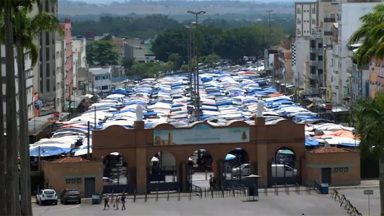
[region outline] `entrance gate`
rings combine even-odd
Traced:
[[[165,166],[161,167],[157,166],[149,166],[147,170],[148,175],[147,192],[149,193],[155,191],[178,191],[179,187],[179,185],[177,175],[177,171],[176,166]]]
[[[231,162],[227,161],[222,161],[221,160],[220,165],[221,187],[224,189],[229,188],[233,188],[242,187],[246,186],[247,181],[247,177],[251,174],[257,174],[257,163],[246,163],[238,165],[239,164],[232,164]]]
[[[275,164],[271,162],[270,162],[268,166],[268,187],[270,187],[280,185],[296,185],[300,183],[300,180],[297,169],[293,168],[286,164]]]

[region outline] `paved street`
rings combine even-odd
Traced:
[[[326,215],[339,216],[348,216],[344,208],[339,207],[339,203],[331,199],[329,195],[321,195],[313,191],[310,193],[301,190],[300,194],[295,192],[293,187],[288,195],[283,188],[280,188],[277,196],[271,188],[266,196],[262,189],[258,202],[247,201],[246,197],[238,195],[235,197],[225,197],[205,198],[201,199],[195,196],[190,200],[187,194],[183,194],[179,202],[176,193],[167,201],[166,195],[162,194],[157,202],[153,195],[146,203],[143,199],[139,199],[134,203],[131,198],[128,202],[126,211],[116,210],[108,210],[104,211],[102,205],[93,205],[84,202],[80,205],[39,206],[33,205],[34,215],[53,215],[57,216],[66,215],[80,216],[89,215],[146,215],[169,216],[177,216],[181,215],[186,216],[206,215],[213,216],[232,215],[251,216],[258,215],[289,216],[302,215],[321,216]],[[363,193],[363,189],[346,189],[340,191],[365,215],[367,215],[367,200]],[[378,189],[375,189],[375,193],[371,201],[371,215],[378,215],[379,209]]]

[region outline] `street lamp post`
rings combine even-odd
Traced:
[[[197,121],[201,120],[200,119],[200,104],[199,85],[199,64],[198,41],[198,17],[200,14],[204,14],[207,12],[205,11],[188,11],[186,12],[195,15],[195,26],[196,24],[195,31],[195,44],[194,42],[195,50],[196,63],[195,76],[195,86],[196,84],[195,93],[195,116]]]

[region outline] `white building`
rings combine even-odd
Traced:
[[[92,86],[92,88],[96,90],[97,92],[94,93],[106,93],[110,91],[111,90],[111,86],[112,68],[110,67],[106,67],[104,68],[89,68],[88,70],[91,76]]]
[[[86,57],[86,39],[84,38],[80,38],[78,39],[72,39],[72,48],[73,56],[72,54],[73,62],[73,88],[75,89],[75,93],[78,95],[85,93],[86,86],[88,82],[87,70]]]
[[[65,87],[64,78],[65,78],[64,73],[64,45],[64,41],[62,40],[56,40],[55,45],[56,56],[55,54],[56,62],[56,99],[55,103],[56,111],[61,112],[64,110],[65,100],[65,92],[64,85]]]
[[[26,93],[27,101],[28,119],[31,119],[33,116],[32,89],[33,88],[32,79],[33,76],[31,64],[32,62],[31,57],[29,51],[26,50],[25,53],[24,59],[25,61],[24,70],[26,81]],[[3,98],[5,101],[6,89],[6,78],[5,51],[5,47],[4,45],[0,45],[1,52],[1,56],[0,60],[1,70],[3,78],[4,85],[3,86]],[[17,56],[16,49],[14,49],[14,54],[15,62],[14,60],[15,68],[15,74],[16,80],[15,78],[16,96],[16,112],[19,113],[19,83],[16,56]],[[4,121],[6,118],[6,101],[3,102],[4,114]]]
[[[351,50],[348,47],[348,42],[351,36],[360,26],[360,17],[372,11],[373,7],[380,3],[374,2],[356,2],[350,3],[346,2],[339,4],[339,8],[337,16],[337,22],[334,26],[337,31],[336,41],[333,45],[332,52],[332,56],[329,63],[331,66],[327,66],[330,77],[330,88],[332,99],[332,103],[335,105],[347,104],[350,100],[350,96],[352,91],[351,75],[353,70],[353,63],[351,58],[352,54]]]
[[[295,2],[295,26],[296,36],[294,44],[295,53],[293,57],[292,71],[293,71],[292,81],[294,85],[298,88],[302,88],[307,94],[309,90],[309,85],[310,51],[309,47],[310,43],[310,38],[311,34],[316,32],[318,23],[318,7],[316,2]]]

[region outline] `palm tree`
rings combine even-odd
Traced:
[[[19,188],[19,178],[16,167],[17,159],[17,137],[16,116],[15,80],[14,56],[13,37],[13,25],[11,20],[12,16],[13,4],[13,0],[5,0],[2,4],[3,8],[4,22],[4,37],[6,52],[6,111],[7,115],[6,120],[6,179],[5,184],[6,208],[6,215],[20,215]]]
[[[31,10],[31,5],[27,5],[22,7],[18,6],[15,10],[14,19],[15,26],[14,27],[15,41],[17,53],[17,62],[19,78],[19,113],[20,129],[19,127],[20,135],[20,156],[21,160],[20,162],[21,168],[20,172],[21,176],[20,178],[21,194],[21,210],[22,215],[32,215],[30,181],[30,162],[29,151],[28,128],[28,116],[26,90],[25,66],[24,49],[29,49],[31,54],[32,62],[32,67],[36,64],[38,57],[38,51],[36,46],[33,42],[33,40],[41,31],[54,31],[60,28],[58,19],[54,16],[45,12],[40,13],[34,17],[30,17],[29,13]]]
[[[384,4],[380,4],[374,7],[372,12],[365,15],[360,18],[362,24],[358,30],[352,35],[349,41],[350,45],[358,43],[361,43],[361,45],[357,50],[354,56],[359,66],[366,65],[375,57],[381,59],[384,57],[384,34],[382,33],[384,29]]]
[[[3,101],[3,95],[2,86],[0,89],[0,142],[0,191],[5,191],[5,173],[6,163],[5,159],[6,155],[5,154],[6,148],[4,140],[4,121],[3,116],[4,118]],[[5,202],[0,202],[0,215],[5,215],[6,213],[6,207]],[[2,15],[1,6],[0,7],[0,29],[4,29],[4,24]],[[3,84],[3,80],[1,62],[0,64],[0,86],[4,85]],[[0,193],[0,200],[5,200],[5,193],[3,192],[4,193]],[[0,45],[0,57],[2,56],[1,49],[1,42]]]
[[[370,99],[359,101],[353,108],[353,117],[356,124],[356,129],[361,138],[361,145],[368,148],[379,152],[379,171],[380,193],[380,197],[381,215],[384,216],[384,132],[384,91],[380,91],[374,99]]]

